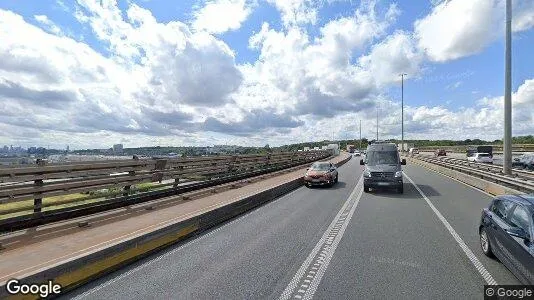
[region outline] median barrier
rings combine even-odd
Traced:
[[[523,192],[483,179],[441,166],[409,157],[406,157],[407,161],[424,167],[452,178],[481,190],[485,192],[495,196],[507,194],[524,194]]]

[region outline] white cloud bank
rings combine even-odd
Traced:
[[[433,8],[430,14],[416,21],[414,25],[418,46],[425,51],[430,59],[437,62],[444,62],[479,53],[491,43],[500,37],[504,38],[505,16],[505,0],[451,0],[442,2]],[[515,0],[512,9],[513,13],[512,28],[514,32],[524,31],[534,27],[534,0]]]
[[[125,141],[129,146],[181,144],[207,144],[230,142],[250,145],[279,144],[315,139],[328,139],[334,134],[338,137],[356,137],[355,125],[361,118],[369,137],[374,131],[375,102],[389,108],[379,132],[387,136],[398,136],[400,117],[395,103],[384,97],[382,91],[399,81],[398,73],[405,72],[416,78],[421,73],[426,60],[447,61],[478,52],[494,39],[493,33],[483,26],[500,5],[497,1],[484,1],[476,12],[463,0],[437,4],[430,14],[415,23],[415,32],[390,31],[401,11],[393,4],[378,12],[374,1],[366,0],[349,15],[328,21],[320,28],[318,37],[310,37],[305,27],[316,23],[318,7],[315,2],[303,0],[282,1],[270,0],[280,11],[284,27],[278,31],[266,22],[249,40],[249,46],[260,53],[257,62],[236,65],[234,51],[215,35],[239,28],[252,12],[256,2],[229,0],[210,1],[194,12],[195,18],[190,25],[177,21],[161,23],[148,10],[131,3],[122,13],[114,1],[78,0],[74,10],[79,22],[88,25],[106,50],[100,52],[53,29],[54,23],[43,15],[33,17],[46,31],[29,23],[16,13],[0,9],[0,89],[0,143],[71,145],[71,148],[94,147]],[[481,137],[501,137],[502,98],[483,99],[474,107],[454,111],[441,107],[405,107],[406,134],[407,138],[468,138],[479,132]],[[534,129],[534,80],[526,80],[514,95],[514,134],[531,133]],[[532,28],[532,5],[528,2],[515,1],[525,9],[514,25],[517,31]],[[472,20],[443,29],[437,26],[451,16]],[[214,20],[213,12],[226,10],[225,18]]]

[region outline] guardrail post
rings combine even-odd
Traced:
[[[130,192],[131,188],[131,185],[126,185],[128,186],[124,186],[123,191],[124,189],[123,196],[128,196]],[[135,175],[135,171],[130,171],[127,173],[131,176],[134,176]]]
[[[156,171],[152,176],[152,182],[161,182],[163,178],[163,173],[161,172],[156,172],[159,171],[163,171],[165,168],[167,160],[158,160],[156,161],[155,170]]]
[[[34,198],[34,213],[41,212],[42,208],[42,201],[41,192],[37,192],[36,194],[35,192],[36,198]],[[41,179],[34,181],[34,185],[37,187],[42,187],[44,184],[43,180]]]
[[[228,173],[232,174],[235,170],[235,166],[237,158],[237,156],[235,155],[233,155],[230,160],[227,166],[228,166]]]
[[[267,154],[265,159],[266,159],[264,167],[268,168],[270,166],[270,162],[271,156],[270,154]]]

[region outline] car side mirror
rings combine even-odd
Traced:
[[[401,165],[406,165],[406,159],[402,159],[401,161]]]
[[[526,240],[530,240],[530,236],[529,235],[526,231],[521,228],[515,227],[508,229],[505,231],[512,236],[520,238]]]
[[[365,165],[365,164],[363,159],[360,160],[360,165]]]

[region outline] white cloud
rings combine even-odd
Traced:
[[[416,77],[420,71],[421,66],[424,57],[421,52],[417,49],[411,36],[404,32],[396,32],[380,43],[374,46],[371,52],[368,56],[364,56],[360,58],[360,64],[370,71],[375,78],[377,85],[381,87],[399,81],[399,74],[404,73],[408,74],[408,78]]]
[[[526,0],[516,0],[512,2],[512,10],[513,14],[512,19],[512,31],[517,32],[527,30],[534,27],[534,1]]]
[[[268,0],[266,1],[276,6],[276,7],[280,12],[283,25],[287,27],[294,25],[315,24],[317,20],[318,8],[320,1],[306,0]]]
[[[45,15],[36,15],[35,14],[34,19],[43,25],[45,30],[46,30],[57,35],[61,35],[62,33],[61,29]]]
[[[240,28],[242,23],[247,19],[256,5],[255,1],[241,0],[216,0],[212,1],[209,1],[201,8],[194,12],[195,19],[193,22],[192,26],[195,30],[200,31],[204,30],[210,33],[223,33],[230,30],[235,30]]]
[[[415,22],[415,32],[420,48],[425,50],[430,58],[435,61],[445,61],[462,57],[480,52],[488,43],[492,41],[500,34],[498,20],[500,20],[497,4],[495,0],[472,0],[468,1],[458,0],[451,0],[453,1],[444,2],[436,6],[429,15]]]
[[[12,125],[43,130],[77,132],[96,132],[101,130],[134,134],[177,135],[199,130],[203,115],[196,112],[196,108],[204,106],[217,107],[231,100],[228,95],[240,85],[241,74],[235,65],[233,53],[226,44],[206,33],[192,33],[185,24],[178,22],[158,23],[149,12],[133,4],[127,10],[127,20],[122,19],[122,15],[113,1],[98,5],[91,1],[81,2],[78,11],[79,19],[89,24],[99,38],[108,43],[111,54],[109,58],[91,49],[88,45],[69,38],[48,33],[24,21],[23,17],[8,11],[0,10],[0,37],[4,42],[0,44],[0,98],[8,116],[1,121]],[[48,18],[40,16],[36,20],[47,22]],[[20,116],[33,116],[26,119]]]
[[[265,107],[268,103],[278,110],[288,111],[297,116],[310,114],[321,117],[330,117],[339,113],[367,109],[373,105],[370,96],[377,92],[377,85],[382,83],[382,79],[378,78],[371,69],[375,64],[364,62],[353,63],[354,52],[361,52],[375,40],[385,35],[387,29],[399,13],[396,5],[391,5],[382,16],[378,16],[372,3],[367,2],[349,16],[327,22],[320,30],[320,36],[311,41],[305,29],[295,26],[280,31],[270,28],[269,24],[264,23],[260,32],[251,37],[249,41],[250,47],[260,50],[259,60],[252,66],[247,67],[248,74],[256,71],[256,75],[245,75],[246,86],[251,90],[270,90],[267,97],[274,100],[261,101],[261,106]],[[385,62],[385,67],[396,71],[396,66],[403,66],[396,59],[405,60],[405,48],[397,50],[391,48],[392,52],[400,54]],[[386,45],[381,48],[397,47],[402,43]]]
[[[457,81],[453,83],[452,83],[448,85],[447,85],[445,89],[448,90],[454,90],[458,88],[462,85],[462,81]]]
[[[443,62],[479,53],[492,42],[500,37],[504,37],[504,19],[505,15],[504,0],[452,0],[442,2],[433,8],[431,13],[423,18],[416,21],[414,25],[419,47],[426,52],[429,58],[434,61]],[[518,0],[513,2],[513,28],[514,32],[525,30],[534,27],[534,3],[530,0]]]

